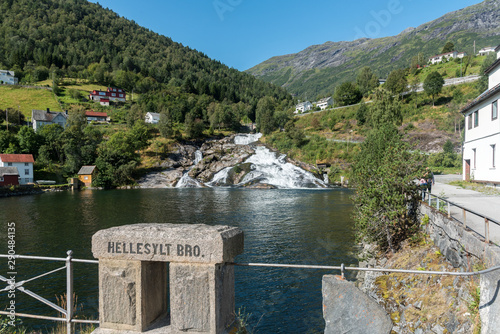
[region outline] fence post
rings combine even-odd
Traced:
[[[67,288],[66,295],[67,293],[66,300],[66,304],[67,312],[66,316],[67,330],[67,334],[73,334],[72,327],[72,322],[71,322],[73,315],[73,272],[72,255],[74,253],[70,250],[66,252],[68,256],[66,259],[66,269],[67,283],[66,281]]]
[[[447,201],[448,213],[448,218],[451,218],[451,208],[450,203],[451,202]]]
[[[438,212],[440,209],[440,201],[439,197],[436,197],[436,203]]]
[[[466,217],[466,210],[464,209],[462,209],[463,213],[463,224],[464,230],[467,230]]]
[[[489,220],[488,218],[484,218],[485,220],[485,242],[488,243],[489,243]]]
[[[429,191],[428,194],[428,199],[429,203],[428,203],[430,207],[431,205],[431,195]]]

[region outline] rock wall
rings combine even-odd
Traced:
[[[457,268],[461,268],[467,271],[472,271],[472,264],[479,260],[483,262],[487,268],[500,265],[500,247],[492,244],[486,244],[470,231],[465,231],[460,223],[449,218],[444,214],[430,207],[426,204],[422,204],[420,210],[423,219],[426,214],[429,218],[429,222],[425,227],[428,233],[433,239],[435,243],[440,249],[442,254]],[[500,270],[498,270],[487,274],[481,275],[480,282],[481,296],[480,300],[481,334],[497,333],[500,326]]]

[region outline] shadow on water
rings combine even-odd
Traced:
[[[241,227],[245,234],[245,252],[236,258],[236,262],[255,262],[328,265],[356,264],[353,228],[350,218],[352,207],[349,189],[317,190],[260,190],[238,189],[149,189],[139,190],[91,191],[49,193],[41,195],[0,199],[0,222],[16,222],[16,250],[18,254],[63,257],[70,248],[76,258],[92,259],[91,248],[91,236],[100,229],[127,224],[148,223],[221,224]],[[328,271],[285,269],[236,267],[236,306],[252,314],[249,321],[258,333],[291,333],[322,332],[324,327],[321,298],[321,277]],[[98,318],[97,265],[75,264],[75,290],[83,310],[80,314],[88,318]],[[65,292],[64,271],[29,283],[25,286],[55,303],[55,296]],[[18,281],[63,266],[63,263],[17,260]],[[56,312],[19,293],[16,295],[17,311],[29,313],[57,316]],[[39,321],[25,320],[30,326],[41,329],[54,325]],[[7,250],[6,233],[0,233],[0,253],[5,254]],[[0,305],[7,305],[7,295],[0,292]],[[6,272],[6,260],[0,263],[0,275]]]

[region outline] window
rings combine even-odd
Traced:
[[[492,168],[495,168],[495,154],[496,146],[494,143],[492,146],[491,144],[492,152]]]
[[[0,182],[4,182],[4,178],[2,177],[0,177]]]
[[[472,149],[473,153],[473,168],[476,169],[476,149],[474,149],[476,148]]]
[[[471,113],[468,117],[468,128],[469,130],[472,129],[472,119],[473,117]]]
[[[84,180],[88,180],[88,176],[84,176]]]
[[[24,166],[29,166],[29,164],[27,163],[25,163]]]
[[[30,170],[29,169],[25,169],[25,175],[29,175],[30,174]]]
[[[477,127],[478,125],[478,120],[479,122],[478,117],[478,111],[475,111],[474,114],[474,127]]]
[[[497,119],[498,115],[498,100],[492,103],[492,120],[493,120]]]
[[[10,162],[6,164],[8,165],[6,166],[12,166],[12,163]]]

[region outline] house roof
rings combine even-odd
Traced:
[[[495,49],[496,52],[500,51],[500,45],[498,45]]]
[[[429,58],[433,58],[447,55],[452,54],[458,51],[453,51],[451,52],[444,53],[436,55],[435,55]]]
[[[296,108],[297,106],[297,108],[303,106],[305,106],[307,104],[312,104],[308,101],[307,101],[297,104]]]
[[[90,117],[106,117],[108,116],[106,112],[100,112],[90,111],[86,111],[85,114],[85,116]],[[101,100],[102,102],[102,99]]]
[[[500,84],[499,84],[487,91],[486,91],[479,96],[464,107],[461,111],[461,113],[465,113],[469,111],[482,102],[499,92],[500,92]]]
[[[31,154],[0,154],[0,158],[2,162],[22,163],[26,163],[26,162],[30,163],[34,163],[33,155]]]
[[[96,167],[97,166],[82,166],[78,173],[78,175],[91,175],[94,171]]]
[[[146,114],[149,114],[153,117],[159,118],[160,117],[160,113],[149,112]]]
[[[19,173],[17,168],[15,167],[0,167],[0,176],[9,175],[15,175],[19,176]]]
[[[328,97],[320,99],[317,103],[323,103],[327,102],[332,99],[331,97]]]
[[[500,58],[498,59],[489,67],[485,70],[485,73],[488,74],[494,70],[500,63]]]
[[[56,116],[60,114],[64,116],[63,117],[67,118],[68,117],[66,113],[64,112],[55,112],[44,110],[37,110],[33,109],[32,112],[32,121],[40,121],[51,122]]]

